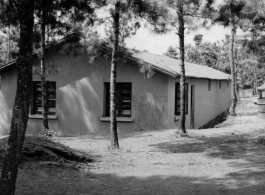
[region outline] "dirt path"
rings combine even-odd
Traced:
[[[189,130],[189,137],[182,137],[174,138],[175,130],[139,132],[123,136],[120,140],[121,151],[112,151],[108,150],[109,137],[101,137],[57,138],[56,140],[70,147],[88,152],[96,157],[96,162],[79,167],[82,170],[75,170],[71,168],[63,167],[41,166],[37,163],[25,164],[20,168],[16,194],[65,194],[103,194],[108,195],[159,194],[216,195],[230,194],[235,195],[265,194],[265,121],[258,116],[257,107],[253,104],[254,98],[245,98],[237,110],[238,116],[229,118],[217,128],[204,130]]]

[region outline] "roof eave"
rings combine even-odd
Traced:
[[[157,71],[172,77],[175,78],[176,78],[180,75],[179,74],[174,72],[173,74],[172,72],[156,67],[157,66],[153,66],[156,71],[157,69]]]
[[[11,66],[17,62],[17,60],[14,60],[10,62],[6,64],[5,64],[0,67],[0,71],[4,69],[6,69],[6,68]]]
[[[188,76],[185,77],[188,78],[192,78],[197,79],[201,79],[214,80],[223,80],[228,81],[232,79],[228,77],[229,78],[224,78],[220,79],[216,78],[212,79],[214,78],[202,77]]]

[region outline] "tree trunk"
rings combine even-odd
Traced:
[[[11,49],[10,46],[10,35],[11,37],[10,32],[11,28],[10,30],[11,26],[11,24],[9,24],[8,29],[8,49],[7,53],[8,51],[7,58],[7,62],[8,64],[11,60],[10,54],[11,56],[10,52],[11,54],[10,49]]]
[[[258,93],[257,86],[258,88],[257,84],[258,86],[257,81],[257,68],[255,64],[254,65],[254,88],[253,89],[254,95],[257,95]]]
[[[33,26],[34,19],[33,18],[34,4],[34,0],[20,0],[22,1],[17,1],[17,5],[20,11],[20,30],[19,53],[19,57],[17,61],[17,89],[13,111],[11,123],[10,133],[8,141],[8,147],[4,162],[2,169],[0,184],[0,189],[1,195],[13,195],[15,192],[15,185],[16,181],[19,162],[20,160],[21,152],[25,136],[25,133],[27,126],[29,112],[30,94],[32,79],[32,48]]]
[[[236,83],[236,97],[237,101],[240,101],[239,86],[238,83],[237,85]]]
[[[233,18],[231,32],[230,50],[230,58],[231,76],[232,81],[231,84],[231,95],[232,103],[230,107],[230,115],[232,116],[236,116],[236,114],[235,110],[237,101],[236,94],[236,78],[235,71],[234,54],[234,39],[236,31],[236,29],[234,20]]]
[[[180,133],[185,134],[186,134],[185,121],[186,121],[185,102],[185,62],[184,64],[185,56],[184,38],[184,33],[185,27],[184,29],[183,3],[182,1],[178,1],[178,6],[177,4],[178,13],[177,11],[178,16],[178,20],[179,26],[178,31],[179,41],[180,59],[181,63],[180,64],[181,71],[180,72],[180,114],[179,129]]]
[[[258,86],[257,79],[257,67],[255,63],[254,64],[254,90],[253,88],[254,95],[257,95],[258,93],[257,86],[258,88],[257,84]],[[252,40],[254,43],[255,45],[256,41],[256,35],[255,30],[253,33]],[[253,61],[255,62],[256,60],[254,52],[254,50],[253,48],[252,55]]]
[[[254,76],[253,80],[254,78],[253,87],[253,95],[257,95],[258,94],[258,90],[257,89],[258,85],[257,70],[257,65],[254,63]],[[256,45],[256,43],[257,35],[255,29],[252,33],[252,40],[254,44],[255,45]],[[252,51],[252,57],[254,62],[256,61],[257,61],[255,55],[255,47],[254,47]]]
[[[43,130],[44,136],[48,129],[49,131],[48,118],[48,112],[47,95],[47,91],[46,74],[45,55],[45,36],[46,18],[45,1],[43,0],[42,3],[42,9],[41,28],[41,77],[42,95],[42,103],[43,113],[42,111],[43,119]]]
[[[114,21],[113,23],[114,33],[114,41],[112,53],[111,69],[110,84],[110,117],[111,143],[111,148],[113,149],[117,149],[119,148],[118,137],[117,127],[116,114],[116,105],[117,99],[116,90],[116,86],[117,62],[118,58],[117,54],[119,43],[119,29],[120,9],[120,2],[121,1],[117,0],[115,4],[115,12],[113,17]]]
[[[237,101],[240,101],[239,89],[239,85],[237,81],[238,76],[237,72],[238,74],[237,70],[238,66],[237,68],[238,60],[238,51],[237,40],[236,31],[234,35],[235,39],[234,37],[235,47],[234,51],[235,67],[235,82],[236,80],[235,87],[236,87],[235,92]]]

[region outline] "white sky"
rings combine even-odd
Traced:
[[[137,31],[136,35],[126,41],[126,46],[129,48],[134,48],[140,50],[146,50],[151,53],[160,54],[161,54],[165,53],[170,46],[178,46],[178,40],[179,42],[178,36],[175,31],[162,35],[157,35],[153,33],[152,33],[147,29],[142,27]],[[225,28],[221,26],[215,25],[208,30],[206,29],[201,29],[195,32],[190,33],[186,33],[185,38],[185,44],[194,44],[194,43],[193,39],[196,34],[202,34],[203,36],[203,41],[213,42],[217,40],[221,40],[224,39],[226,34],[230,34],[230,28]],[[224,0],[215,0],[215,4],[217,5],[221,4]]]
[[[175,31],[162,35],[157,35],[153,33],[151,33],[149,29],[142,27],[145,25],[141,25],[143,26],[137,31],[136,35],[135,35],[129,39],[126,40],[126,46],[129,48],[134,48],[138,50],[146,50],[151,53],[160,54],[164,54],[170,46],[178,46],[178,36]],[[231,33],[230,27],[225,28],[222,26],[218,25],[214,25],[209,29],[201,29],[197,31],[190,33],[186,33],[185,38],[185,44],[189,43],[194,45],[194,43],[193,39],[196,34],[202,34],[203,36],[203,41],[206,42],[216,42],[214,41],[225,39],[225,35],[230,35]],[[100,35],[104,37],[104,27],[102,26],[97,29],[97,30]],[[107,8],[103,10],[100,10],[99,14],[106,15],[104,14],[108,13],[108,9]],[[215,0],[216,7],[218,5],[219,5],[225,1],[223,0]],[[243,35],[242,31],[239,30],[239,32],[237,32],[237,35]]]
[[[134,48],[140,50],[146,50],[151,53],[160,54],[161,54],[165,53],[170,46],[177,46],[178,44],[178,37],[175,30],[173,33],[173,31],[167,34],[161,35],[157,35],[153,33],[151,33],[148,29],[144,28],[140,28],[137,32],[136,35],[126,41],[126,46],[129,48]],[[225,35],[230,35],[230,29],[229,27],[225,28],[221,26],[217,25],[215,25],[208,30],[206,29],[201,29],[197,31],[187,34],[186,33],[185,40],[185,44],[189,43],[194,44],[194,43],[193,39],[196,34],[202,34],[203,36],[203,41],[213,42],[217,40],[221,40],[225,38]],[[240,35],[243,32],[239,32]]]

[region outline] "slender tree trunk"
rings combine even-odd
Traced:
[[[17,5],[20,10],[21,14],[20,21],[20,30],[19,53],[19,57],[17,61],[17,89],[11,122],[10,135],[9,135],[7,152],[2,169],[0,184],[0,191],[1,195],[13,195],[15,192],[15,185],[16,181],[19,162],[20,160],[21,152],[25,136],[25,132],[27,127],[28,118],[30,101],[30,92],[32,80],[32,48],[33,26],[34,19],[33,18],[34,4],[34,0],[20,0],[22,1],[17,1]]]
[[[9,23],[8,30],[8,50],[7,59],[7,63],[10,62],[11,59],[10,54],[10,35],[11,37],[10,32],[11,25]]]
[[[236,85],[236,97],[237,101],[241,101],[240,100],[239,87],[237,83]]]
[[[254,95],[257,95],[258,93],[257,86],[258,88],[257,84],[258,86],[257,79],[258,81],[257,74],[257,67],[255,63],[254,66],[254,90],[253,88]],[[257,37],[255,29],[253,32],[252,39],[253,42],[255,46],[256,44],[256,39]],[[255,53],[255,49],[253,49],[252,54],[253,61],[256,61]]]
[[[235,50],[234,54],[235,62],[235,82],[236,80],[235,87],[236,87],[235,92],[237,101],[240,101],[239,89],[239,85],[237,81],[238,75],[237,69],[238,59],[238,51],[237,47],[238,48],[237,44],[237,40],[236,31],[234,37],[235,47],[234,51]]]
[[[255,63],[252,67],[253,69],[253,84],[252,91],[252,95],[257,95],[257,71]],[[255,58],[253,50],[252,52],[252,58],[254,62],[255,60]]]
[[[116,82],[117,66],[117,62],[118,58],[117,54],[119,43],[119,29],[120,9],[120,2],[121,1],[117,0],[115,4],[114,22],[113,24],[114,32],[114,41],[112,55],[111,67],[110,86],[110,116],[111,142],[111,149],[115,149],[119,148],[118,137],[117,127],[116,114],[116,104],[117,100],[116,89]]]
[[[179,26],[178,31],[179,41],[180,59],[181,63],[180,64],[181,71],[180,72],[180,114],[179,129],[180,133],[185,134],[186,134],[186,129],[185,124],[186,120],[185,103],[185,62],[184,64],[185,57],[184,34],[185,27],[184,29],[183,3],[182,1],[178,1],[178,6],[177,4],[178,13],[177,11],[178,16],[178,20]]]
[[[230,58],[231,76],[232,81],[231,84],[231,95],[232,103],[230,107],[230,115],[232,116],[236,116],[236,114],[235,110],[237,101],[236,94],[236,78],[235,71],[234,54],[234,41],[236,30],[234,19],[233,18],[231,32],[230,50]]]
[[[257,68],[255,64],[254,65],[254,87],[253,92],[254,90],[254,95],[257,95],[258,93],[257,86],[258,88],[257,84],[258,86],[257,81]]]
[[[47,91],[46,74],[45,55],[45,35],[46,19],[45,0],[42,0],[43,10],[42,9],[41,27],[41,77],[42,95],[42,103],[43,113],[42,111],[43,119],[43,133],[45,134],[49,128],[48,121],[48,112],[47,95]]]

